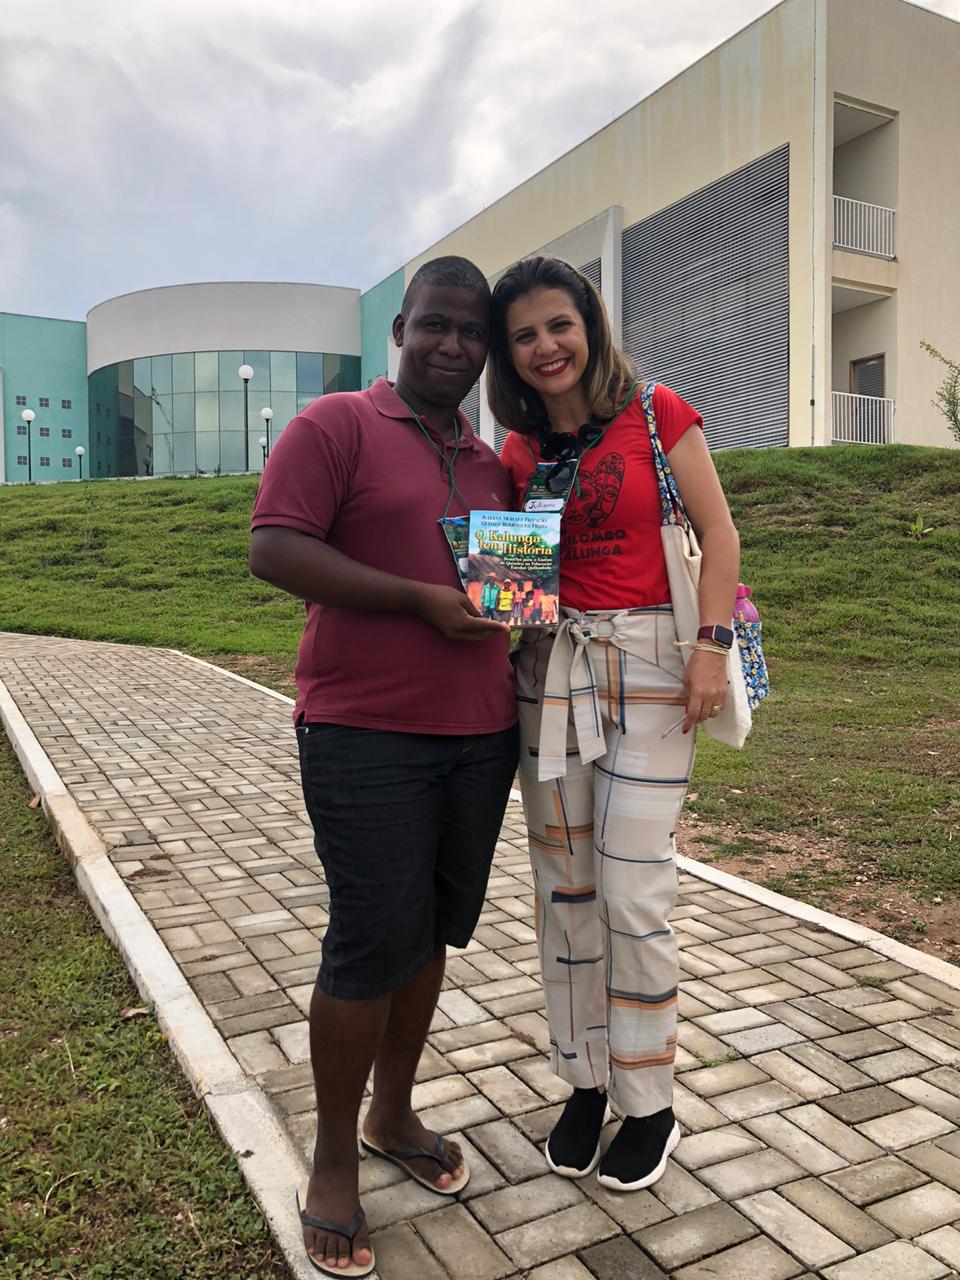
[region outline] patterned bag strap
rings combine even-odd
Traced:
[[[640,398],[649,431],[654,464],[656,471],[661,505],[662,525],[675,524],[686,528],[688,521],[681,496],[659,436],[653,404],[653,393],[657,384],[647,383]]]

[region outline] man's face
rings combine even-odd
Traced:
[[[393,335],[401,349],[398,379],[406,389],[425,403],[449,408],[458,406],[482,373],[489,345],[489,304],[475,292],[461,287],[424,285],[414,295],[410,311],[406,318],[398,316],[394,322]]]

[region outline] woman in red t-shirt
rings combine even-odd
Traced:
[[[563,513],[560,559],[560,621],[553,633],[526,631],[517,658],[522,743],[520,773],[537,896],[538,931],[554,1071],[575,1089],[547,1142],[546,1160],[557,1173],[580,1178],[600,1163],[599,1182],[615,1190],[637,1190],[658,1180],[680,1135],[671,1107],[678,978],[677,944],[667,918],[678,894],[674,830],[693,762],[695,726],[722,709],[727,693],[726,658],[739,566],[738,538],[696,412],[671,390],[657,386],[651,394],[660,438],[702,547],[701,638],[685,665],[678,648],[661,537],[661,507],[648,426],[632,361],[614,347],[601,298],[584,275],[555,258],[531,258],[508,269],[495,287],[487,395],[497,420],[512,427],[501,456],[512,477],[518,509],[536,464],[554,460],[557,485],[579,458],[577,478]],[[608,1094],[626,1119],[602,1160],[598,1149]]]

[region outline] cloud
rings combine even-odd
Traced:
[[[649,0],[428,0],[351,0],[351,4],[292,0],[144,0],[121,6],[114,0],[16,0],[4,9],[4,39],[0,47],[0,308],[76,317],[107,296],[153,285],[201,279],[300,279],[367,287],[599,128],[770,7],[770,0],[675,0],[669,5]],[[960,0],[931,0],[927,7],[960,18]]]

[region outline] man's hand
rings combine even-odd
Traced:
[[[466,594],[454,588],[432,584],[422,584],[419,593],[417,613],[423,620],[433,626],[449,639],[464,641],[481,641],[495,634],[509,633],[509,626],[491,619],[483,619]]]

